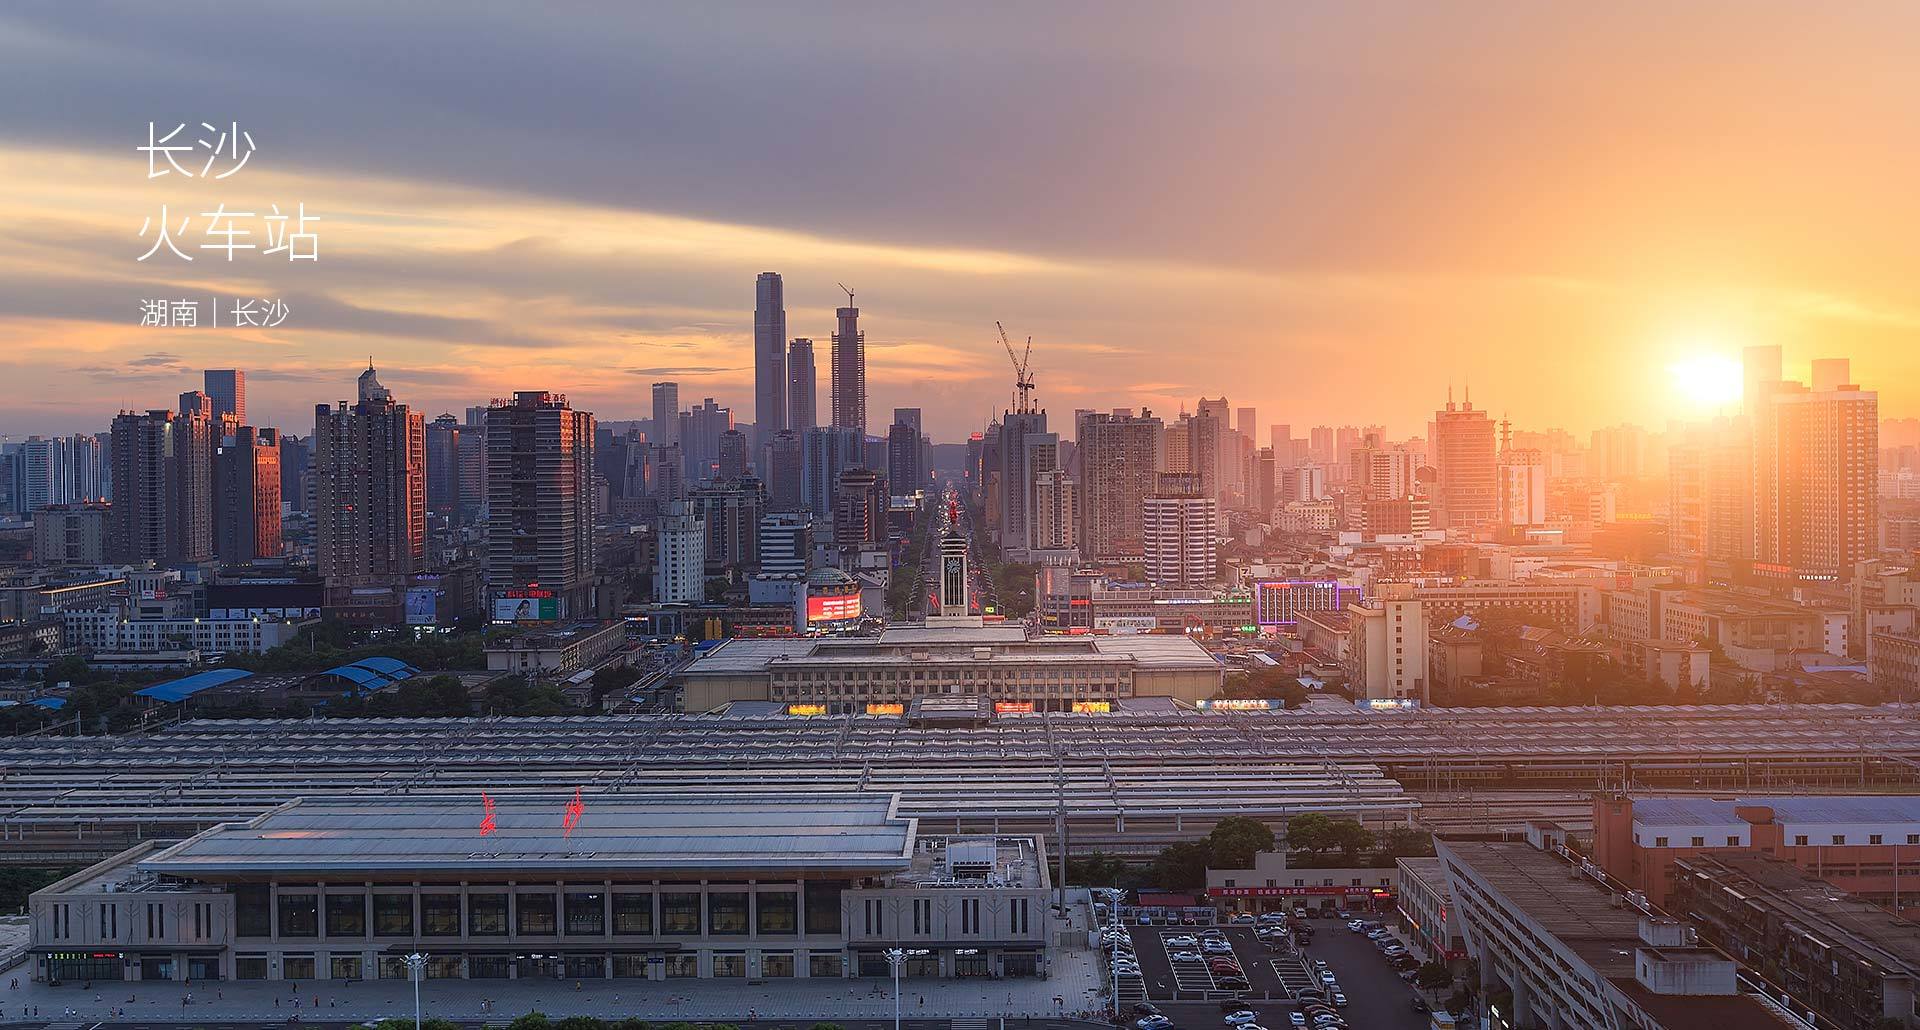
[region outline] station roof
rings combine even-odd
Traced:
[[[411,678],[420,674],[420,670],[398,659],[380,656],[363,659],[326,670],[316,675],[337,677],[347,680],[360,690],[375,691]]]
[[[1831,796],[1767,796],[1725,799],[1694,797],[1636,797],[1633,801],[1633,820],[1651,825],[1672,826],[1692,825],[1703,826],[1728,825],[1742,822],[1735,809],[1746,807],[1771,808],[1776,822],[1795,824],[1920,824],[1920,795],[1835,795]]]
[[[179,702],[199,692],[250,677],[252,673],[239,669],[214,669],[143,688],[134,692],[138,696],[142,696],[165,702]]]
[[[914,835],[914,820],[894,814],[895,797],[882,793],[828,793],[786,797],[752,796],[653,797],[591,795],[580,798],[576,828],[568,831],[569,795],[503,797],[493,802],[494,827],[483,832],[484,802],[478,792],[464,797],[293,801],[247,822],[221,824],[138,862],[141,871],[188,877],[241,874],[312,875],[359,871],[466,872],[477,868],[664,871],[842,869],[900,870],[909,864]]]

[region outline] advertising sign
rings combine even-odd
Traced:
[[[903,703],[897,702],[870,702],[865,705],[865,711],[866,715],[891,716],[899,716],[904,714],[905,707]]]
[[[1285,702],[1277,699],[1242,699],[1223,698],[1219,699],[1203,699],[1196,702],[1198,708],[1211,710],[1234,711],[1250,711],[1277,710],[1285,708]]]
[[[862,612],[861,597],[857,592],[849,595],[824,597],[808,596],[807,601],[807,619],[809,623],[846,621],[860,618]]]
[[[1120,635],[1150,633],[1159,627],[1158,621],[1155,617],[1110,616],[1094,618],[1094,631]]]
[[[528,597],[496,596],[492,603],[492,620],[496,622],[528,622],[551,621],[558,619],[557,600],[550,595],[545,597]]]
[[[436,624],[438,588],[429,586],[409,587],[405,595],[405,620],[408,625],[432,625]]]
[[[1112,702],[1103,700],[1076,700],[1071,703],[1071,711],[1075,713],[1102,714],[1111,712]]]
[[[817,703],[793,703],[786,706],[786,714],[793,716],[823,716],[827,714],[828,710],[826,705]]]
[[[994,702],[994,713],[999,714],[1031,714],[1034,710],[1034,702],[1012,701]]]

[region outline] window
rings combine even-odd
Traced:
[[[665,975],[669,978],[692,978],[698,976],[698,955],[693,953],[669,953],[665,960]],[[695,905],[696,919],[698,909],[696,900]]]
[[[316,937],[318,933],[318,895],[310,893],[282,894],[278,896],[279,937]]]
[[[243,937],[267,937],[272,935],[270,891],[269,887],[248,885],[234,887],[236,922],[236,935]]]
[[[100,935],[103,940],[111,940],[117,937],[117,907],[109,904],[100,906]]]
[[[790,952],[767,952],[761,954],[761,976],[772,978],[790,978],[795,976],[796,971],[794,955]]]
[[[806,934],[839,935],[842,931],[841,908],[841,894],[846,885],[844,881],[811,881],[804,886],[806,926]],[[828,975],[838,976],[843,974],[836,972]]]
[[[1654,840],[1654,847],[1663,848],[1668,846],[1669,842],[1669,838],[1665,836],[1656,836]]]
[[[913,899],[912,906],[913,933],[917,935],[925,935],[932,932],[932,905],[930,899]]]
[[[565,895],[566,934],[570,935],[591,936],[603,936],[605,932],[605,906],[604,895],[598,892],[570,892]]]
[[[362,894],[329,894],[325,897],[325,934],[329,937],[364,937],[366,933],[366,896]]]
[[[409,894],[385,894],[375,893],[373,899],[375,936],[414,936],[413,896]]]
[[[884,927],[882,903],[879,899],[864,899],[863,904],[864,924],[864,934],[871,936],[876,936],[884,933]]]
[[[1920,844],[1920,834],[1908,834],[1906,838],[1906,843],[1910,845],[1915,845]]]
[[[1230,878],[1224,880],[1224,886],[1227,888],[1232,888],[1236,887],[1236,880]]]
[[[1881,845],[1883,842],[1883,836],[1880,834],[1871,834],[1869,838],[1869,845]]]
[[[1808,835],[1796,835],[1794,842],[1795,846],[1808,846],[1809,840]]]
[[[708,933],[720,935],[743,935],[749,932],[749,902],[746,892],[710,892],[707,897],[708,905]]]
[[[739,952],[716,952],[712,958],[712,976],[716,978],[739,978],[746,976],[746,956]]]
[[[266,980],[268,973],[268,959],[264,956],[238,956],[235,960],[235,978],[239,980]]]
[[[516,898],[516,932],[520,935],[553,935],[557,933],[557,926],[555,896],[551,894],[518,894]]]
[[[661,909],[662,933],[669,935],[688,936],[697,936],[700,932],[701,896],[697,893],[669,892],[661,894]]]
[[[505,936],[508,931],[508,896],[502,893],[469,894],[468,901],[468,933],[473,936]]]
[[[649,893],[615,893],[613,899],[614,934],[633,935],[651,935],[653,931],[653,895]]]
[[[422,936],[459,936],[461,932],[461,895],[449,893],[422,894],[420,898]]]
[[[359,980],[362,976],[362,959],[359,955],[349,956],[334,955],[330,959],[330,977],[339,980]]]
[[[1843,834],[1836,834],[1831,836],[1831,843],[1834,845],[1844,845],[1846,842],[1846,836]]]
[[[976,898],[964,898],[960,901],[961,923],[961,933],[966,934],[977,934],[982,933],[980,919],[980,900]]]
[[[1740,843],[1738,836],[1730,836],[1726,838],[1726,846],[1731,847],[1738,847]]]
[[[762,891],[756,897],[756,917],[757,933],[764,935],[795,935],[798,930],[798,895],[791,891]]]
[[[1010,902],[1010,929],[1012,933],[1022,935],[1029,933],[1028,920],[1028,899],[1016,898]]]
[[[1690,838],[1690,846],[1697,848],[1705,846],[1703,836],[1694,836]]]
[[[844,955],[838,952],[816,953],[809,954],[808,961],[809,977],[816,978],[830,977],[835,978],[843,977],[845,972]]]

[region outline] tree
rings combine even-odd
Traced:
[[[1250,817],[1231,816],[1219,820],[1207,838],[1211,867],[1222,869],[1245,869],[1253,867],[1255,853],[1275,850],[1275,835],[1268,826]]]
[[[1284,838],[1288,849],[1317,855],[1332,849],[1332,818],[1320,813],[1304,813],[1290,818],[1285,825]]]
[[[530,1012],[511,1021],[509,1025],[509,1030],[552,1030],[552,1023],[545,1014],[537,1012]]]
[[[1350,865],[1356,862],[1361,853],[1371,850],[1375,843],[1374,834],[1367,830],[1356,821],[1348,819],[1334,820],[1331,826],[1330,846],[1340,852],[1344,863]]]
[[[1069,858],[1067,864],[1067,879],[1069,884],[1092,886],[1115,886],[1127,867],[1121,859],[1096,852],[1081,858]]]
[[[1406,827],[1398,827],[1387,830],[1381,842],[1382,849],[1391,857],[1425,857],[1434,855],[1435,851],[1431,833],[1416,828]]]
[[[1429,961],[1422,964],[1416,972],[1416,985],[1424,990],[1436,991],[1451,985],[1455,979],[1446,965],[1437,961]]]
[[[1156,885],[1168,888],[1198,888],[1204,886],[1211,850],[1205,841],[1189,841],[1175,843],[1164,848],[1151,864],[1150,875]]]

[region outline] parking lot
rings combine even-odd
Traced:
[[[1240,997],[1281,1000],[1290,996],[1268,961],[1275,955],[1256,939],[1249,926],[1187,927],[1135,925],[1127,928],[1139,966],[1146,996],[1153,1001],[1204,1001]],[[1221,931],[1230,950],[1209,952],[1202,946],[1169,946],[1167,940],[1199,936],[1209,930]],[[1228,972],[1216,971],[1213,959],[1229,958],[1238,965],[1244,984],[1235,983]],[[1197,957],[1174,959],[1175,953],[1191,953]]]
[[[1397,1028],[1413,1030],[1430,1026],[1430,1019],[1426,1014],[1414,1011],[1410,1002],[1421,993],[1403,980],[1365,936],[1349,931],[1339,920],[1316,919],[1312,921],[1317,932],[1313,944],[1304,951],[1308,960],[1318,959],[1326,961],[1350,1005],[1341,1012],[1351,1026],[1357,1028]],[[1264,1024],[1270,1030],[1280,1030],[1270,1024]]]

